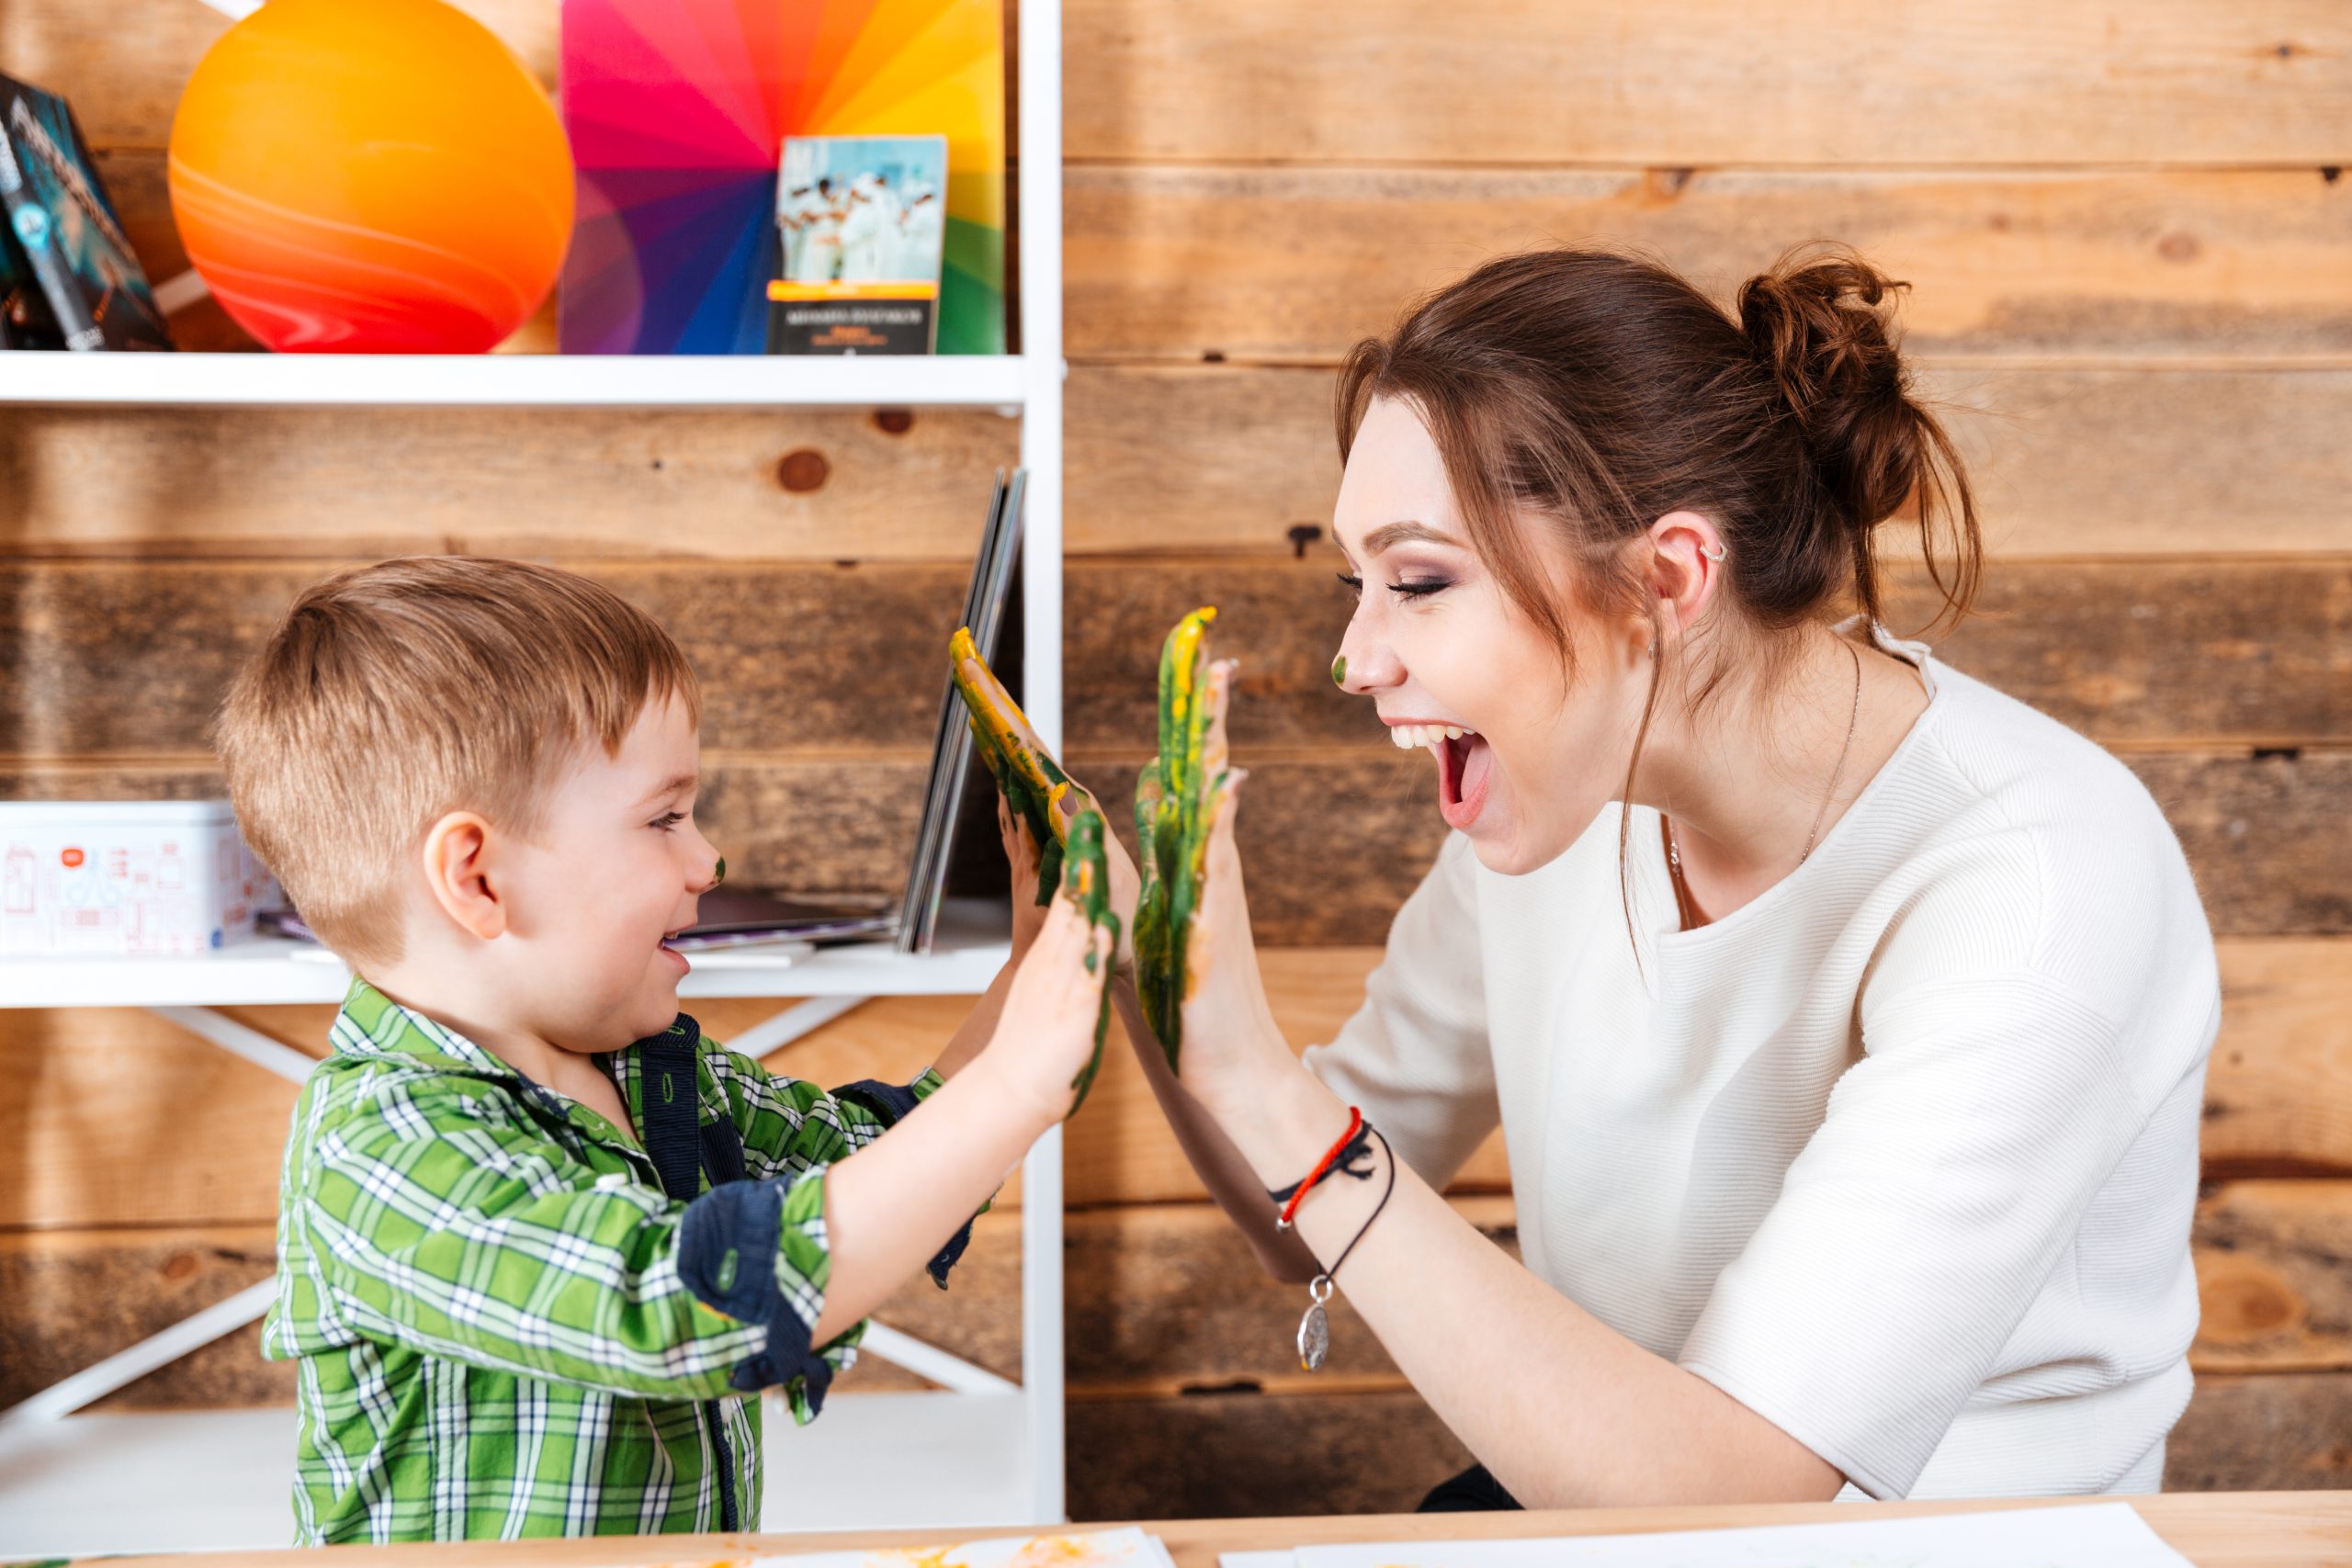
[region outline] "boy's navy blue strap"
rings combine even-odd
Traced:
[[[868,1079],[833,1089],[834,1098],[851,1100],[866,1107],[888,1126],[894,1126],[921,1102],[911,1087]],[[973,1222],[968,1219],[925,1266],[937,1289],[947,1290],[950,1272],[965,1253],[972,1238]]]
[[[702,1035],[697,1021],[681,1012],[667,1031],[636,1043],[640,1072],[639,1131],[664,1192],[674,1200],[692,1202],[701,1190],[700,1176],[705,1163],[696,1074]]]
[[[663,1033],[637,1042],[640,1072],[639,1131],[663,1191],[673,1199],[688,1202],[691,1222],[706,1170],[714,1189],[726,1182],[740,1182],[746,1172],[740,1141],[730,1122],[718,1121],[707,1125],[700,1119],[697,1071],[701,1040],[699,1022],[682,1012]],[[704,1411],[703,1419],[718,1453],[722,1530],[739,1529],[739,1501],[735,1494],[735,1468],[722,1418],[714,1406]],[[781,1191],[771,1222],[767,1269],[773,1290],[773,1251],[781,1212]],[[739,1367],[733,1379],[739,1388],[744,1369]],[[805,1329],[799,1339],[805,1348],[808,1338]]]

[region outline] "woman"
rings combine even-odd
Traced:
[[[1400,913],[1363,1006],[1331,1043],[1292,1055],[1258,976],[1227,794],[1216,822],[1177,1079],[1150,1050],[1141,1055],[1188,1154],[1269,1266],[1293,1280],[1329,1272],[1416,1387],[1485,1467],[1439,1490],[1431,1506],[1564,1506],[2156,1490],[2167,1431],[2186,1404],[2198,1303],[2188,1247],[2204,1063],[2219,1021],[2211,935],[2176,838],[2133,775],[2087,740],[1881,630],[1876,529],[1910,506],[1953,617],[1966,611],[1981,561],[1975,517],[1956,452],[1916,400],[1881,310],[1895,286],[1843,251],[1792,258],[1741,288],[1735,318],[1653,263],[1557,250],[1488,264],[1351,355],[1339,380],[1343,480],[1333,525],[1360,595],[1333,676],[1438,764],[1448,841]],[[1524,1264],[1488,1246],[1438,1194],[1499,1119],[1506,1133]],[[1283,1231],[1271,1193],[1299,1182],[1338,1148],[1340,1172],[1307,1189]],[[1351,1106],[1375,1130],[1346,1149]]]

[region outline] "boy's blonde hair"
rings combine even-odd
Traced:
[[[417,556],[343,571],[304,591],[264,649],[239,674],[220,714],[216,741],[242,830],[322,941],[354,963],[390,964],[401,955],[400,874],[433,822],[452,810],[476,810],[498,827],[526,835],[537,830],[549,787],[593,738],[613,755],[645,708],[675,697],[698,722],[699,687],[684,655],[654,620],[600,585],[576,574],[514,560]]]

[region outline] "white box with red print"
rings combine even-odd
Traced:
[[[253,935],[255,911],[277,902],[275,882],[242,840],[230,804],[225,800],[111,802],[0,802],[0,957],[111,957],[185,955],[223,946]]]

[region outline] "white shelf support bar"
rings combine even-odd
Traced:
[[[1020,360],[1025,378],[1023,459],[1028,472],[1023,550],[1023,705],[1042,741],[1056,753],[1063,750],[1064,446],[1062,23],[1060,0],[1021,0],[1018,9],[1018,231],[1022,337]],[[1050,1526],[1066,1520],[1062,1183],[1062,1133],[1057,1125],[1035,1143],[1023,1165],[1023,1357],[1033,1522]]]
[[[936,1347],[876,1321],[869,1322],[860,1348],[862,1354],[870,1354],[928,1379],[955,1393],[966,1394],[1018,1394],[1021,1386]]]
[[[0,1417],[0,1439],[18,1430],[58,1420],[264,1315],[277,1292],[274,1275],[178,1322],[164,1330],[57,1382],[21,1402]]]
[[[869,998],[853,995],[816,997],[804,1000],[739,1033],[726,1042],[729,1049],[758,1062],[863,1005]]]
[[[318,1064],[315,1059],[267,1035],[211,1009],[202,1007],[161,1005],[149,1008],[151,1012],[261,1067],[299,1084],[305,1081]]]

